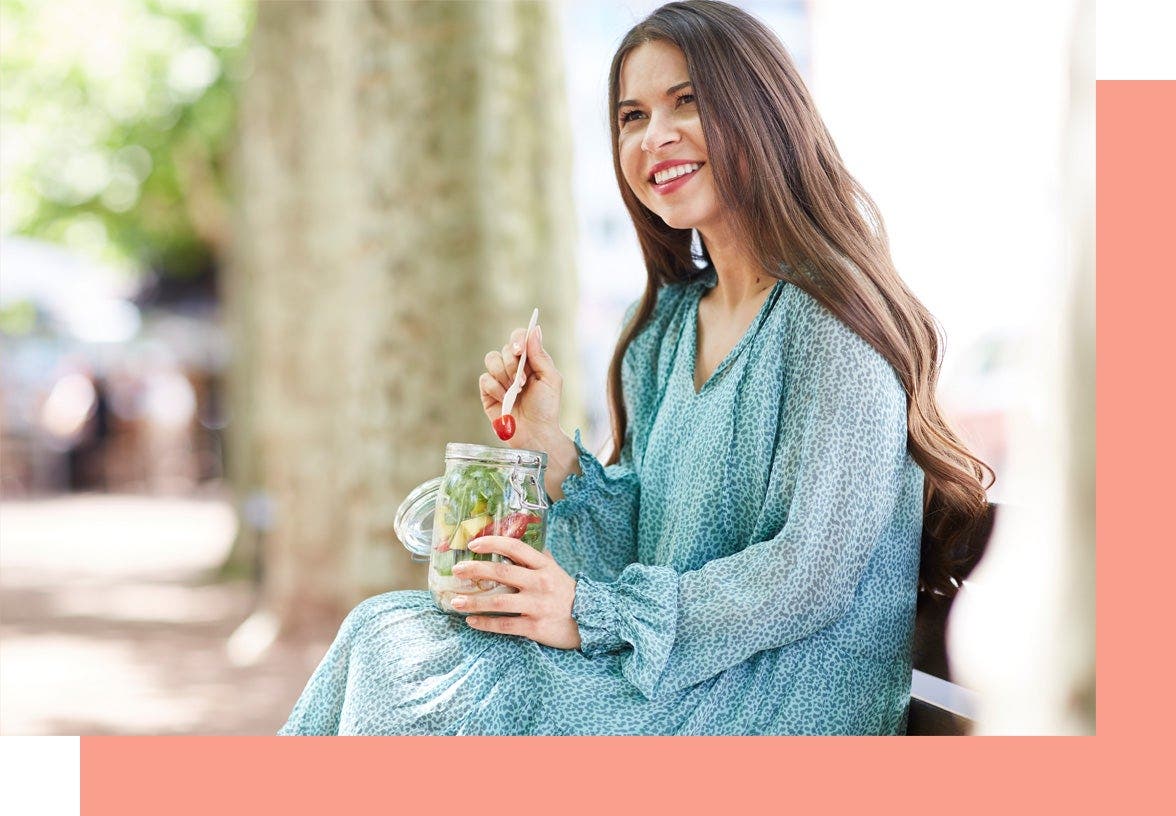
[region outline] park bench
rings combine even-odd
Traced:
[[[962,736],[971,732],[977,700],[975,693],[953,682],[946,650],[946,623],[954,599],[920,591],[918,597],[912,660],[914,670],[907,730],[908,735],[931,736]],[[998,505],[989,505],[988,513],[961,545],[962,572],[965,578],[983,556],[995,522]]]

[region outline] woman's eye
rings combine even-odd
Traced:
[[[687,104],[695,102],[695,95],[692,93],[688,93],[682,95],[677,98],[677,102],[679,106],[685,104]]]
[[[634,120],[636,118],[643,115],[641,111],[633,109],[622,113],[620,119],[622,125]]]

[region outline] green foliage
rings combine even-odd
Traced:
[[[239,0],[0,0],[0,73],[3,77],[0,123],[4,133],[0,196],[0,232],[38,237],[66,245],[104,262],[187,275],[201,271],[221,247],[226,208],[226,160],[234,129],[236,89],[248,69],[246,48],[254,14],[253,3]]]

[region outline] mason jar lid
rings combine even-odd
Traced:
[[[494,447],[468,443],[447,443],[445,451],[445,457],[447,461],[452,459],[478,462],[491,464],[546,468],[547,454],[539,451]]]

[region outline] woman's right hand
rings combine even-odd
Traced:
[[[551,358],[543,347],[540,327],[536,325],[530,339],[524,371],[524,384],[511,411],[515,419],[515,433],[506,443],[512,448],[545,451],[550,440],[563,435],[559,425],[559,413],[563,381]],[[501,403],[516,374],[526,332],[525,328],[515,328],[504,348],[486,353],[484,360],[486,372],[479,377],[479,388],[483,407],[489,421],[493,421],[501,415]]]

